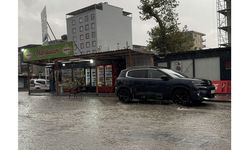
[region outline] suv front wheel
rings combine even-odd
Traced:
[[[124,88],[119,90],[117,95],[118,95],[120,101],[127,103],[131,101],[132,99],[132,97],[129,90]]]
[[[178,104],[185,105],[190,105],[192,102],[189,92],[185,89],[181,88],[179,88],[175,90],[174,91],[172,95],[172,98],[173,102]]]

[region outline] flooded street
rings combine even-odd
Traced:
[[[231,149],[231,103],[205,102],[202,106],[184,107],[173,104],[161,104],[157,102],[145,103],[138,103],[136,102],[128,104],[121,103],[116,97],[100,97],[92,95],[74,98],[70,98],[66,96],[28,96],[27,92],[19,92],[18,129],[18,145],[20,150],[95,150],[99,149],[106,150],[136,150],[196,150],[202,149],[213,150],[226,150]]]

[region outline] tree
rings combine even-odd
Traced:
[[[178,26],[181,23],[178,23],[178,15],[175,11],[175,9],[179,4],[180,3],[176,0],[140,0],[141,4],[141,5],[137,7],[140,9],[140,14],[141,14],[140,18],[143,20],[148,20],[152,18],[156,19],[155,20],[158,24],[159,25],[153,28],[148,32],[150,37],[148,47],[157,51],[162,54],[166,54],[170,52],[175,52],[179,51],[188,50],[193,46],[193,38],[187,34],[187,26],[184,27],[182,31],[181,32]]]

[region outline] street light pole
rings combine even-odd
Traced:
[[[28,95],[32,94],[30,92],[30,64],[28,62],[27,66],[28,76],[27,85],[28,83]]]

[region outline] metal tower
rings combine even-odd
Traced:
[[[217,0],[217,18],[218,36],[218,43],[219,47],[231,47],[231,0]]]

